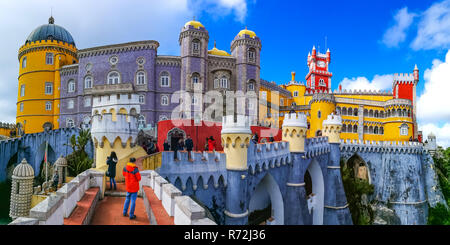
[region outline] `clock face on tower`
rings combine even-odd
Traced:
[[[324,68],[325,66],[325,62],[323,61],[318,61],[317,64],[318,66]]]

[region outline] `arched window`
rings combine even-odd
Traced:
[[[166,95],[162,95],[161,98],[161,105],[166,105],[164,106],[169,105],[169,97]]]
[[[319,109],[318,113],[318,117],[320,120],[321,116],[321,111]]]
[[[217,88],[219,88],[219,86],[220,80],[216,77],[214,80],[214,86],[215,90]]]
[[[74,121],[73,119],[69,118],[66,120],[66,127],[71,128],[73,128],[75,126]]]
[[[341,109],[338,105],[338,107],[336,107],[336,111],[338,115],[341,115]]]
[[[357,133],[358,129],[357,125],[354,125],[353,128],[353,133]]]
[[[192,84],[196,84],[200,83],[200,77],[198,73],[193,73],[192,78]]]
[[[294,91],[293,95],[294,97],[298,97],[298,91]]]
[[[343,124],[342,128],[342,132],[345,133],[347,131],[347,127],[346,124]]]
[[[358,116],[358,110],[359,109],[355,108],[354,107],[353,116]]]
[[[409,128],[407,124],[402,124],[400,127],[400,135],[403,136],[409,135],[408,134],[408,130]]]
[[[23,112],[24,108],[24,103],[22,103],[24,102],[20,103],[19,108],[20,106],[20,112]]]
[[[367,117],[368,115],[368,110],[366,109],[364,109],[364,117]]]
[[[163,71],[160,76],[160,86],[163,87],[170,87],[170,75],[167,71]]]
[[[409,108],[408,111],[407,116],[410,117],[411,117],[411,110]]]
[[[48,101],[45,103],[45,110],[46,110],[50,111],[52,108],[52,102]]]
[[[372,134],[374,133],[373,128],[373,126],[370,126],[369,129],[369,133]]]
[[[351,116],[353,115],[353,111],[351,107],[349,108],[348,109],[347,113],[350,117]]]
[[[249,48],[248,53],[248,58],[249,62],[256,62],[256,50],[253,48]]]
[[[365,134],[368,133],[368,127],[366,126],[365,125],[363,131]]]
[[[136,78],[136,84],[139,85],[144,85],[146,82],[145,72],[141,71],[139,71],[138,73],[137,71]]]
[[[49,65],[53,65],[53,53],[46,53],[46,64]]]
[[[391,110],[389,108],[387,111],[387,117],[391,117]]]
[[[406,109],[403,109],[402,114],[403,117],[407,117],[408,114]]]
[[[46,82],[45,85],[45,94],[48,94],[49,95],[53,94],[53,83],[49,82]]]
[[[383,135],[384,133],[384,128],[382,127],[380,127],[380,134]]]
[[[25,56],[22,60],[22,68],[26,68],[27,62],[27,57]]]
[[[248,86],[248,91],[254,91],[254,83],[249,83]]]
[[[160,115],[159,117],[159,121],[169,120],[167,119],[169,118],[165,115]]]
[[[87,89],[92,88],[93,83],[92,78],[91,76],[86,76],[84,80],[84,86],[85,84],[84,88]]]
[[[140,115],[138,119],[138,124],[139,126],[137,127],[141,128],[145,128],[146,124],[146,120],[144,115]]]
[[[400,108],[398,109],[397,110],[397,117],[401,117],[402,111]]]
[[[373,110],[370,110],[369,113],[369,117],[373,117]]]
[[[326,86],[325,81],[324,83],[324,79],[320,79],[319,82],[319,86]]]
[[[379,113],[377,109],[374,114],[375,119],[376,118],[379,118]]]
[[[73,93],[71,92],[75,92],[75,86],[76,88],[75,82],[72,78],[70,81],[69,79],[68,86],[68,92]]]
[[[139,94],[139,103],[141,104],[145,104],[145,94]]]
[[[69,109],[73,109],[74,107],[74,100],[72,99],[70,100],[68,100],[67,108]]]
[[[222,79],[221,77],[220,82],[221,88],[228,88],[228,78],[226,76],[222,76]]]
[[[195,38],[192,42],[192,53],[195,54],[200,54],[201,44],[200,40],[196,39]]]
[[[344,107],[342,109],[342,115],[347,115],[347,109],[348,108]]]
[[[108,84],[119,84],[120,82],[120,76],[118,72],[114,71],[108,74]]]
[[[374,134],[379,134],[379,131],[378,126],[375,126],[374,130]]]
[[[25,96],[25,85],[21,85],[21,93],[20,91],[21,97]]]
[[[384,118],[384,112],[382,111],[380,111],[380,118]]]

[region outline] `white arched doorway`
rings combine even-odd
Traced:
[[[308,207],[308,212],[312,205],[311,213],[313,217],[312,224],[315,225],[323,225],[324,201],[324,179],[322,171],[320,166],[316,160],[313,160],[310,164],[305,174],[305,185]],[[311,193],[314,194],[314,198],[310,196]]]
[[[266,175],[260,182],[257,186],[250,200],[249,205],[249,210],[250,216],[255,213],[270,208],[270,212],[269,217],[271,216],[274,220],[270,224],[277,225],[284,225],[284,205],[283,200],[279,186],[275,180],[270,174],[266,174]]]

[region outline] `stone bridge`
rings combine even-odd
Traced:
[[[16,138],[0,141],[0,181],[5,181],[8,177],[8,167],[17,165],[24,157],[33,168],[36,177],[40,172],[40,167],[44,158],[46,142],[48,143],[48,161],[53,164],[60,155],[66,156],[72,152],[72,148],[69,146],[71,135],[77,135],[81,129],[77,128],[62,128],[57,130],[45,131],[40,133],[26,134],[20,138]],[[86,147],[86,151],[92,158],[93,154],[93,146],[90,142]]]

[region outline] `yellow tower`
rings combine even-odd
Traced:
[[[113,150],[118,158],[118,162],[116,166],[116,181],[123,181],[122,171],[131,157],[139,158],[147,155],[143,148],[135,144],[138,135],[137,118],[140,111],[139,98],[137,94],[129,94],[118,91],[116,93],[107,95],[95,95],[93,98],[91,135],[95,146],[95,158],[96,168],[106,172],[108,167],[106,163],[107,158]],[[115,85],[109,85],[111,88]]]
[[[322,135],[322,128],[323,122],[331,113],[335,112],[336,107],[335,98],[332,94],[324,93],[318,93],[314,94],[310,102],[311,107],[310,126],[308,137],[314,137]]]
[[[247,152],[251,135],[251,132],[248,117],[241,115],[237,115],[237,119],[235,123],[233,115],[223,116],[223,119],[221,137],[224,151],[226,155],[226,169],[231,170],[242,171],[247,170]]]
[[[327,116],[327,120],[323,120],[323,136],[327,136],[328,138],[329,143],[340,143],[340,135],[342,127],[342,120],[341,116],[333,114],[331,114]]]
[[[304,152],[304,147],[307,129],[307,122],[306,115],[302,113],[292,113],[290,114],[286,114],[283,122],[282,131],[282,137],[283,141],[289,142],[289,148],[290,152],[294,152],[299,153]]]
[[[65,65],[77,63],[77,50],[73,39],[69,32],[62,27],[55,25],[53,17],[50,17],[48,24],[40,26],[33,31],[28,37],[24,45],[20,48],[18,53],[19,65],[19,79],[16,122],[25,133],[34,133],[43,131],[44,127],[54,129],[60,128],[58,122],[60,111],[60,68]]]
[[[407,141],[413,138],[414,128],[414,123],[412,117],[412,112],[411,103],[409,100],[401,99],[393,99],[386,101],[385,111],[386,118],[384,124],[384,141]]]

